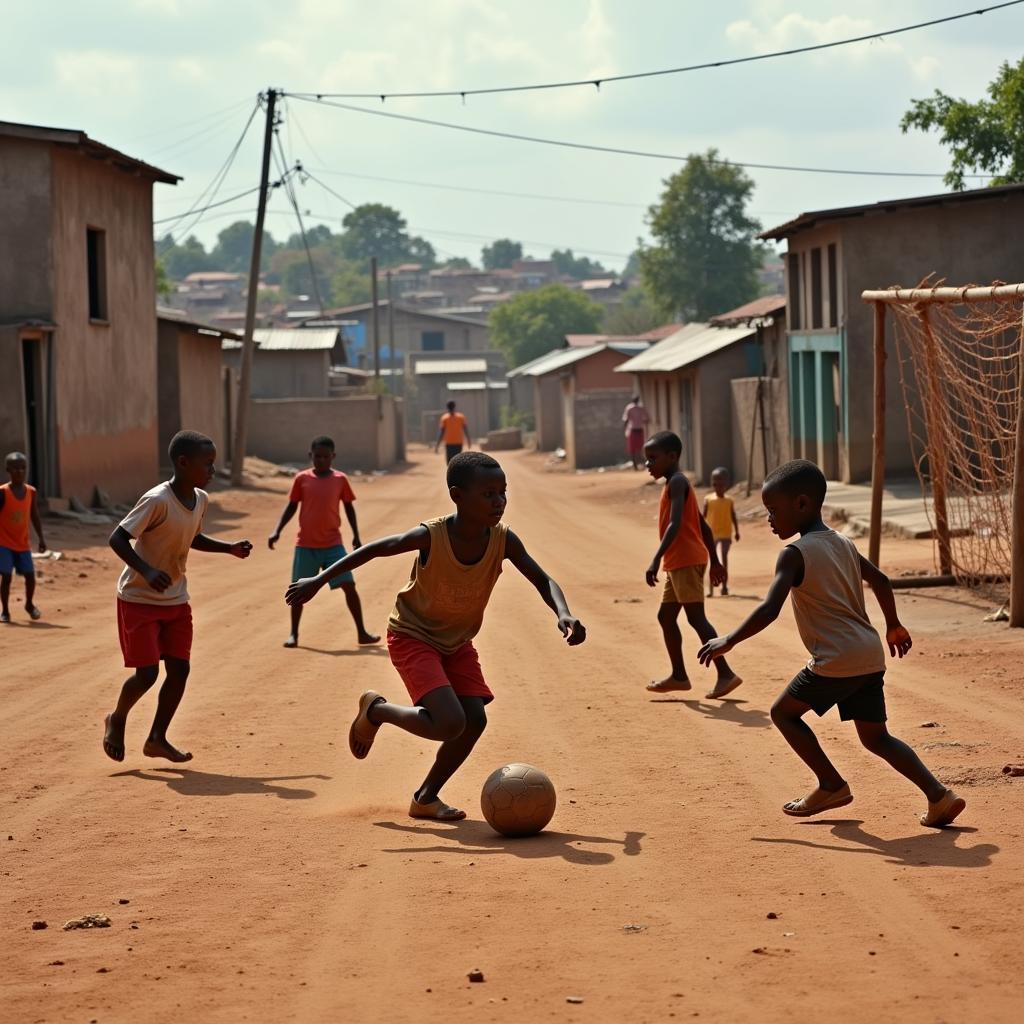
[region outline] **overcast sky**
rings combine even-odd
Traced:
[[[969,0],[789,0],[514,0],[300,0],[271,3],[267,0],[53,0],[4,4],[4,59],[0,64],[0,119],[75,129],[184,177],[177,187],[156,185],[156,218],[180,214],[205,189],[240,135],[259,91],[273,85],[296,93],[480,88],[633,72],[764,52],[891,28],[970,9]],[[351,102],[368,108],[579,142],[684,155],[714,146],[729,160],[894,171],[944,172],[948,162],[935,137],[901,134],[897,123],[912,98],[942,91],[978,99],[1002,60],[1019,61],[1024,41],[1024,6],[874,42],[743,66],[580,89],[479,97]],[[475,259],[487,238],[517,237],[534,256],[565,246],[619,267],[644,231],[644,212],[677,162],[584,152],[469,134],[289,100],[280,134],[285,150],[352,203],[379,201],[395,206],[440,252]],[[945,190],[939,179],[874,178],[751,170],[756,186],[752,210],[766,228],[804,211]],[[228,197],[257,183],[262,122],[255,120],[218,197]],[[348,206],[309,180],[298,192],[310,221],[338,226]],[[252,215],[252,197],[208,213],[193,229],[207,244],[238,214]],[[280,239],[295,230],[284,196],[274,195],[267,226]],[[467,189],[530,193],[555,200],[481,194]]]

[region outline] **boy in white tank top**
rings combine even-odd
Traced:
[[[801,818],[846,805],[854,800],[848,784],[827,757],[803,717],[812,710],[820,717],[835,704],[842,720],[853,720],[861,743],[920,788],[928,800],[928,811],[919,819],[924,826],[948,826],[963,810],[966,802],[933,776],[910,746],[887,732],[883,684],[886,662],[881,640],[866,615],[862,585],[865,581],[873,590],[886,619],[886,641],[892,656],[902,658],[912,647],[911,637],[898,618],[891,583],[879,569],[860,555],[853,543],[824,524],[820,515],[828,484],[818,466],[800,459],[779,467],[763,482],[762,495],[772,531],[785,541],[797,533],[801,535],[779,555],[775,578],[763,603],[733,633],[707,642],[698,655],[705,666],[764,629],[777,618],[788,596],[792,595],[797,627],[811,660],[783,692],[771,709],[772,721],[817,779],[817,788],[806,796],[785,803],[783,812]]]

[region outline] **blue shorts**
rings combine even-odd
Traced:
[[[0,575],[10,575],[15,571],[22,576],[34,575],[34,565],[31,550],[15,551],[0,545]]]
[[[348,553],[344,546],[339,545],[325,548],[311,548],[295,547],[292,574],[292,582],[305,578],[315,577],[323,570],[342,558]],[[350,571],[341,575],[330,581],[329,585],[330,589],[337,589],[345,583],[354,583],[354,577]]]

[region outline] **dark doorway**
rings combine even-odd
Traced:
[[[27,432],[28,482],[43,492],[42,482],[46,479],[44,471],[42,439],[44,435],[44,428],[42,392],[42,382],[43,378],[39,343],[31,340],[22,340],[24,394]]]

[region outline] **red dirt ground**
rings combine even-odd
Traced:
[[[889,676],[890,725],[969,800],[959,828],[935,832],[917,824],[924,803],[915,789],[858,746],[852,730],[830,715],[817,728],[851,782],[857,800],[842,812],[800,822],[781,815],[780,804],[808,789],[810,778],[768,722],[769,703],[805,660],[790,615],[733,655],[745,683],[732,701],[710,704],[687,636],[695,697],[652,699],[642,687],[667,667],[643,571],[655,547],[656,488],[632,473],[552,474],[536,455],[504,454],[510,483],[508,520],[537,558],[562,584],[591,637],[581,649],[565,649],[548,611],[513,569],[499,582],[478,647],[496,695],[488,733],[445,795],[470,809],[470,820],[454,826],[411,822],[403,813],[432,753],[429,743],[385,730],[366,763],[350,758],[344,736],[359,693],[368,686],[400,699],[402,686],[381,650],[357,650],[342,598],[325,592],[306,610],[300,650],[284,650],[290,545],[268,552],[265,540],[285,499],[286,478],[264,478],[245,491],[215,491],[208,532],[257,544],[249,562],[193,553],[190,575],[197,630],[192,678],[170,738],[197,753],[191,764],[175,769],[139,753],[154,703],[147,696],[129,723],[127,760],[116,766],[101,753],[101,724],[123,678],[113,617],[116,562],[100,528],[50,522],[47,532],[66,560],[43,564],[42,623],[29,626],[21,612],[0,634],[0,764],[1,1018],[11,1022],[179,1020],[393,1022],[587,1020],[645,1022],[697,1017],[706,1021],[1019,1021],[1024,963],[1020,934],[1024,780],[1002,775],[1005,763],[1024,763],[1022,639],[1004,626],[980,623],[988,605],[954,590],[921,591],[898,597],[916,648]],[[480,819],[478,789],[492,768],[516,759],[547,769],[560,793],[551,831],[527,841],[498,838]],[[437,459],[419,452],[406,473],[354,480],[364,539],[393,532],[448,508]],[[778,546],[760,519],[750,519],[732,560],[732,597],[711,602],[709,615],[722,631],[736,624],[766,587]],[[369,624],[380,629],[409,567],[404,560],[371,564],[358,575]],[[885,540],[882,563],[891,572],[931,565],[928,543]],[[64,932],[61,924],[89,912],[110,915],[108,929]],[[483,985],[466,981],[473,967],[485,972]]]

